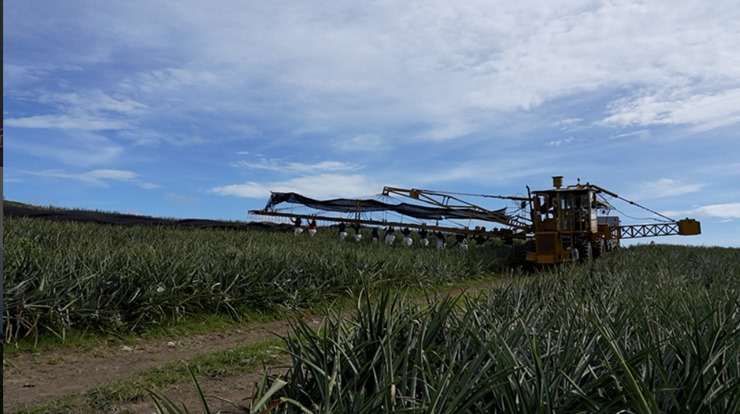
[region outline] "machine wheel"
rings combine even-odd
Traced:
[[[526,258],[528,252],[535,251],[536,247],[535,246],[534,241],[527,241],[522,244],[516,244],[512,246],[512,251],[508,261],[511,266],[521,268],[527,271],[531,270],[533,264],[527,261]]]
[[[523,248],[524,254],[522,262],[522,267],[525,271],[530,272],[535,270],[537,266],[535,263],[527,261],[526,257],[529,252],[536,252],[536,245],[534,240],[527,240],[524,244]]]
[[[593,249],[592,254],[594,259],[595,259],[601,256],[606,250],[606,244],[604,240],[605,239],[599,239],[598,241],[593,244]]]
[[[527,240],[524,244],[524,249],[525,253],[534,252],[536,251],[536,246],[534,241],[532,240]]]
[[[593,259],[593,252],[591,243],[589,241],[585,241],[579,245],[578,248],[579,257],[579,261],[583,262],[585,261],[589,261]]]

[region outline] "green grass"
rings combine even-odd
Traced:
[[[58,350],[68,350],[72,351],[91,350],[99,346],[130,345],[142,340],[150,340],[220,332],[239,329],[247,329],[258,324],[269,322],[285,316],[273,315],[253,314],[255,315],[243,315],[241,320],[236,320],[227,315],[204,315],[187,318],[180,321],[175,325],[155,327],[147,331],[138,333],[130,332],[112,333],[96,331],[70,331],[63,340],[55,335],[40,335],[38,341],[22,341],[9,344],[4,344],[3,353],[7,356],[25,353],[34,353]]]

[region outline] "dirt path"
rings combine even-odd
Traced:
[[[258,342],[272,337],[275,333],[283,335],[288,332],[288,324],[284,321],[276,321],[234,331],[159,340],[142,340],[131,346],[110,346],[100,345],[86,351],[64,350],[47,351],[33,354],[29,353],[6,356],[3,362],[3,412],[14,412],[25,407],[32,407],[66,395],[81,394],[93,387],[125,379],[147,369],[172,362],[184,360],[200,354],[225,350],[238,346]],[[143,412],[152,413],[151,404],[149,408]],[[252,395],[245,392],[240,398]]]
[[[68,350],[45,351],[41,353],[27,353],[5,356],[3,360],[3,413],[12,413],[24,408],[34,407],[63,396],[81,395],[91,388],[129,378],[138,373],[154,367],[208,353],[226,350],[288,333],[289,326],[286,321],[275,321],[232,331],[157,340],[141,340],[129,347],[100,345],[86,351]],[[257,371],[219,379],[205,378],[198,380],[214,412],[220,410],[238,412],[234,408],[217,397],[236,402],[252,395],[253,387],[263,374]],[[173,401],[182,402],[192,411],[200,411],[193,384],[189,382],[184,384],[177,384],[165,390],[165,395]],[[156,412],[151,400],[119,406],[119,412],[142,413]],[[489,281],[476,286],[451,290],[441,293],[450,296],[458,296],[464,291],[471,292],[498,285],[501,281]],[[308,317],[307,322],[319,325],[318,317]],[[286,368],[276,367],[274,373],[283,372]]]

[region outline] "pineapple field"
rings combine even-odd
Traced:
[[[368,239],[340,241],[332,228],[322,228],[315,237],[284,232],[165,226],[125,226],[6,216],[4,222],[4,270],[3,315],[5,362],[4,385],[20,393],[31,393],[17,378],[26,353],[53,354],[57,346],[72,356],[78,349],[65,349],[63,343],[82,332],[103,337],[145,336],[153,330],[177,327],[193,320],[219,317],[239,323],[261,315],[273,321],[270,329],[285,368],[280,372],[245,367],[255,384],[230,407],[235,412],[371,413],[380,412],[458,413],[519,412],[740,412],[740,249],[643,244],[618,250],[589,263],[564,265],[525,274],[512,265],[521,247],[491,243],[469,250],[373,245]],[[124,412],[186,412],[171,390],[146,386],[134,399],[145,408],[117,408]],[[185,404],[190,410],[212,411],[213,393],[196,385],[208,380],[195,371],[186,386],[196,399]],[[219,335],[229,348],[247,340],[224,331]],[[4,411],[32,412],[37,401],[10,407],[4,404]],[[476,286],[461,294],[433,293],[454,286]],[[63,369],[76,370],[83,359],[68,356]],[[91,407],[89,412],[110,411],[118,404],[109,402]],[[80,406],[64,407],[39,411],[81,412]],[[229,363],[239,370],[241,359]],[[105,366],[104,354],[95,363]],[[316,315],[313,322],[300,315]],[[55,344],[50,351],[39,344]]]

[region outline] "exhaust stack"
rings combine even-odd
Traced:
[[[559,189],[562,187],[563,181],[563,177],[561,176],[553,176],[552,178],[553,182],[553,186],[557,189]]]

